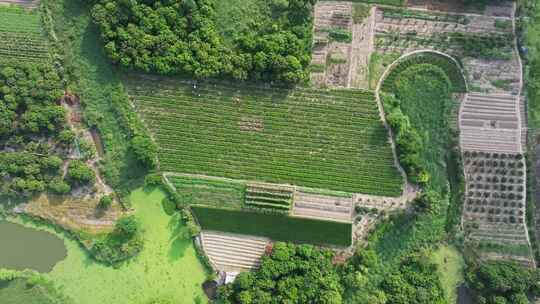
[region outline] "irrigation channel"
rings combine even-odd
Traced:
[[[51,233],[26,227],[18,224],[0,220],[0,268],[4,268],[16,270],[31,269],[41,272],[50,272],[56,264],[67,256],[67,250],[62,239]]]

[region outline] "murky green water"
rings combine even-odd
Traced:
[[[41,272],[47,272],[51,271],[55,264],[65,258],[67,253],[63,240],[48,232],[25,227],[22,225],[0,220],[0,268],[4,268],[17,270],[21,270],[26,268],[35,270]]]

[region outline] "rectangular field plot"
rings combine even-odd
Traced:
[[[387,133],[380,120],[376,102],[372,92],[353,90],[327,90],[301,89],[289,90],[220,82],[194,84],[188,81],[130,75],[126,80],[134,104],[159,145],[159,158],[161,170],[294,185],[316,188],[390,196],[400,196],[403,180],[395,167]]]
[[[204,179],[199,179],[190,177],[174,176],[169,176],[168,179],[175,188],[178,193],[184,195],[188,195],[191,203],[196,204],[211,205],[217,207],[240,208],[244,200],[246,186],[242,183],[234,183],[223,181]]]
[[[203,230],[210,230],[267,237],[276,241],[286,241],[302,243],[309,243],[327,245],[350,246],[352,237],[352,228],[350,223],[344,223],[292,217],[274,214],[266,214],[236,210],[229,210],[205,207],[201,206],[192,206],[192,210]]]
[[[29,11],[19,7],[0,6],[0,62],[6,60],[11,60],[37,62],[41,62],[49,59],[48,46],[47,40],[42,31],[40,17],[36,11]]]

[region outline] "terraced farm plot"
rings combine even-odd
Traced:
[[[40,17],[37,12],[25,10],[18,7],[12,7],[0,6],[0,62],[6,60],[10,60],[38,62],[49,59],[48,47],[47,40],[42,31],[40,21]]]
[[[149,76],[131,75],[125,79],[135,107],[151,131],[159,147],[160,170],[284,184],[291,184],[308,187],[391,196],[400,196],[403,181],[395,166],[386,131],[381,122],[373,92],[354,90],[326,90],[304,89],[289,90],[234,83],[215,82],[197,83],[166,78],[154,78],[150,81]]]

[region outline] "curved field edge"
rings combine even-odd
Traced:
[[[366,250],[374,250],[379,260],[384,262],[377,265],[370,270],[369,278],[375,286],[381,283],[387,274],[398,269],[400,262],[407,255],[426,249],[432,252],[442,240],[455,238],[455,230],[459,221],[461,200],[459,195],[464,187],[461,166],[461,156],[457,148],[457,136],[450,129],[432,125],[437,119],[423,120],[421,115],[437,112],[438,122],[448,123],[451,119],[450,112],[445,109],[442,103],[437,103],[438,99],[432,100],[421,94],[427,88],[431,88],[432,94],[439,95],[440,91],[434,89],[438,86],[420,85],[414,81],[410,87],[411,91],[401,97],[407,97],[407,107],[402,109],[399,101],[392,107],[385,104],[384,110],[387,118],[391,111],[397,108],[407,117],[409,127],[419,132],[424,145],[417,153],[430,153],[432,157],[426,158],[426,167],[430,175],[437,177],[435,181],[429,180],[423,187],[424,193],[431,192],[430,205],[426,208],[420,207],[415,214],[405,213],[392,215],[386,220],[378,224],[372,234],[368,237]],[[439,271],[439,279],[442,284],[446,284],[448,278]],[[451,97],[450,92],[446,91],[447,100]],[[452,289],[447,286],[441,285],[447,290]],[[441,139],[447,138],[448,142]],[[439,138],[433,142],[433,138]]]

